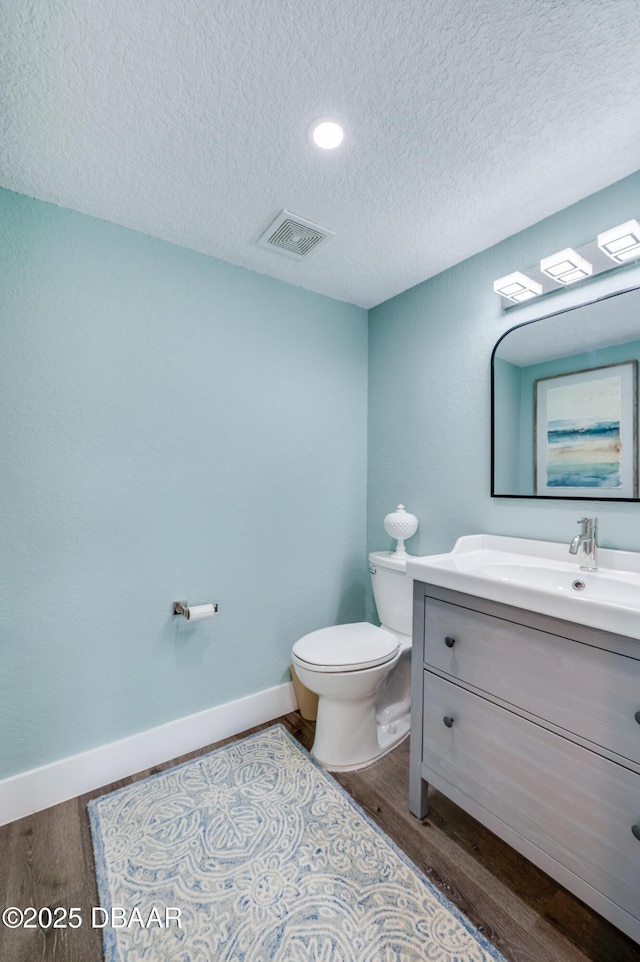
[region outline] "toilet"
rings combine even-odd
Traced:
[[[395,552],[373,552],[368,557],[376,606],[382,628],[366,622],[333,626],[313,631],[296,641],[292,649],[292,662],[299,680],[312,692],[318,695],[316,730],[311,753],[322,766],[331,771],[349,771],[367,766],[399,744],[410,732],[410,715],[412,604],[412,580],[406,576],[406,554],[400,556]]]

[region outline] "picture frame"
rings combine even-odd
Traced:
[[[537,379],[534,384],[534,445],[536,494],[559,497],[638,498],[637,413],[637,360],[623,362]]]

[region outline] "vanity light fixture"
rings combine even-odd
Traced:
[[[528,300],[542,293],[542,285],[521,272],[517,271],[494,281],[493,288],[495,292],[512,301],[518,303]]]
[[[503,309],[507,310],[522,302],[559,291],[572,284],[587,281],[600,275],[640,262],[640,220],[632,219],[598,234],[596,238],[577,248],[566,248],[542,259],[535,266],[529,267],[523,272],[516,271],[493,282],[493,290],[501,295]]]
[[[570,247],[540,260],[540,270],[549,277],[562,284],[569,284],[587,277],[593,273],[593,265]]]
[[[599,248],[613,260],[617,263],[624,263],[640,256],[640,225],[637,220],[633,219],[599,234],[597,240]]]
[[[310,129],[310,137],[313,144],[318,147],[324,150],[329,150],[337,148],[342,142],[344,137],[344,132],[342,127],[334,120],[327,118],[320,118],[313,123]]]

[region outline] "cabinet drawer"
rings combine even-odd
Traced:
[[[628,657],[447,603],[427,598],[425,602],[425,664],[430,666],[586,739],[640,765],[640,725],[634,717],[640,710],[640,660]]]
[[[608,897],[636,918],[640,916],[640,843],[632,832],[632,825],[640,826],[640,775],[636,774],[430,672],[425,672],[424,695],[423,765],[453,785],[600,892],[607,893]],[[448,727],[443,721],[444,717],[453,723]],[[423,777],[428,780],[428,774],[423,768]]]

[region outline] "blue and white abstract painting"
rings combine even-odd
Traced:
[[[539,493],[558,494],[587,494],[591,491],[595,497],[610,496],[633,496],[635,492],[627,490],[629,466],[633,469],[635,438],[634,424],[635,368],[634,364],[613,366],[538,381],[537,474]],[[630,391],[627,383],[629,373],[633,374]]]
[[[581,381],[549,389],[547,396],[547,485],[551,487],[620,487],[621,448],[620,437],[621,406],[622,402],[620,376],[614,376],[595,380]]]

